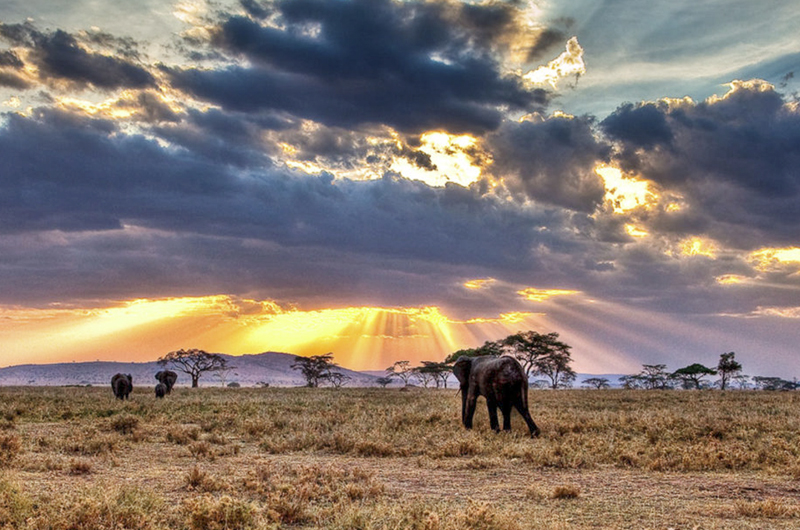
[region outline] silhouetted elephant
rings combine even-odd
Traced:
[[[471,429],[478,395],[484,396],[487,402],[491,428],[496,431],[500,431],[496,407],[500,407],[503,417],[503,430],[511,430],[510,416],[512,407],[516,408],[525,420],[532,436],[538,436],[539,430],[528,412],[528,384],[526,374],[517,360],[509,356],[483,356],[475,357],[461,356],[454,365],[453,371],[460,383],[462,395],[462,421],[466,429]]]
[[[161,383],[165,385],[166,389],[166,394],[170,394],[173,387],[177,380],[177,375],[175,372],[167,370],[163,370],[155,373],[155,378]]]
[[[128,399],[133,387],[132,384],[132,376],[129,374],[116,373],[111,380],[111,387],[116,398],[121,400]]]
[[[155,387],[155,397],[158,398],[164,398],[167,392],[167,386],[163,383],[158,383]]]

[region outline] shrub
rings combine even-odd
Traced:
[[[0,467],[8,467],[11,463],[21,451],[21,443],[19,437],[14,434],[4,434],[0,436]]]
[[[129,414],[123,414],[114,418],[111,422],[112,429],[117,432],[123,434],[132,434],[139,424],[139,418]]]
[[[69,471],[70,475],[85,475],[90,474],[92,469],[92,465],[90,461],[83,459],[77,459],[70,462]]]
[[[580,488],[573,485],[555,486],[551,497],[554,499],[574,499],[580,497]]]
[[[208,495],[189,500],[185,503],[188,514],[188,524],[190,529],[195,530],[243,530],[256,527],[256,509],[252,504],[226,496],[216,499]]]

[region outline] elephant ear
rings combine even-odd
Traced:
[[[158,371],[155,375],[155,379],[159,380],[160,381],[162,377],[163,371]]]
[[[462,387],[466,386],[468,382],[472,364],[472,358],[464,356],[461,356],[456,362],[453,367],[453,372]]]

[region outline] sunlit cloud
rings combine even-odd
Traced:
[[[748,278],[744,276],[735,274],[726,274],[724,275],[718,276],[715,278],[716,282],[722,285],[736,285],[744,283],[748,281]]]
[[[485,279],[476,279],[467,281],[463,283],[463,287],[467,289],[473,290],[477,290],[484,289],[488,287],[497,281],[493,278],[487,278]]]
[[[612,166],[601,164],[595,168],[595,172],[602,178],[605,184],[606,192],[605,199],[611,203],[615,213],[624,213],[653,202],[659,197],[650,189],[648,181],[625,177],[620,169]]]
[[[390,168],[406,177],[422,181],[432,186],[442,186],[449,182],[454,182],[463,186],[468,186],[480,178],[482,170],[480,166],[476,164],[476,155],[487,161],[489,156],[480,152],[477,139],[470,135],[452,135],[442,131],[430,131],[421,135],[419,151],[430,157],[432,169],[423,168],[413,164],[405,158],[396,157]]]
[[[566,51],[549,63],[523,75],[524,80],[533,85],[549,85],[556,89],[560,80],[570,77],[578,77],[586,72],[586,68],[583,59],[583,49],[578,42],[577,37],[571,37],[566,45]]]
[[[637,238],[644,238],[649,236],[649,232],[643,228],[630,224],[626,224],[625,229],[626,233],[632,237]]]
[[[548,300],[553,297],[570,296],[580,294],[580,291],[575,290],[555,289],[538,289],[533,287],[520,290],[516,293],[529,301],[538,302],[543,302]]]
[[[704,256],[712,259],[716,257],[718,249],[717,248],[713,241],[699,237],[692,237],[684,240],[680,243],[680,254],[684,256]]]
[[[763,248],[750,253],[748,258],[755,268],[761,272],[770,272],[789,267],[800,269],[800,248],[796,247],[788,247],[786,248]]]
[[[792,319],[800,319],[800,307],[760,307],[752,314],[759,316],[765,316]]]

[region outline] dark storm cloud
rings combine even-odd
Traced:
[[[619,142],[621,165],[655,182],[664,189],[683,196],[691,208],[691,223],[681,212],[677,212],[678,222],[671,222],[671,214],[665,213],[654,221],[657,227],[679,229],[683,226],[704,228],[704,233],[731,247],[749,249],[762,246],[797,245],[797,227],[800,222],[800,170],[800,113],[769,86],[757,82],[738,84],[725,98],[699,103],[682,103],[621,107],[602,123],[608,137]]]
[[[512,22],[513,10],[499,4],[456,6],[434,3],[353,0],[334,2],[315,0],[289,0],[275,4],[284,27],[264,26],[247,17],[230,17],[219,25],[213,44],[227,54],[248,59],[252,66],[232,66],[215,70],[166,68],[174,86],[232,110],[249,111],[264,109],[280,110],[330,126],[351,127],[366,124],[385,124],[404,131],[416,132],[441,127],[453,132],[494,130],[503,120],[503,109],[540,110],[549,100],[547,91],[525,89],[517,78],[504,76],[494,49],[502,29]]]
[[[0,24],[0,37],[15,44],[29,48],[28,60],[35,64],[42,79],[59,79],[103,89],[130,88],[143,88],[155,86],[155,79],[147,70],[128,60],[89,51],[80,46],[75,36],[59,29],[51,33],[40,32],[29,24],[14,24],[10,25]],[[100,38],[104,43],[108,43],[108,37]],[[130,44],[122,49],[130,49]]]
[[[527,120],[520,122],[507,122],[495,133],[488,137],[487,142],[494,161],[488,169],[498,177],[502,177],[513,190],[519,190],[532,200],[584,212],[591,212],[602,202],[605,190],[602,181],[593,170],[598,162],[606,160],[610,153],[609,146],[595,137],[592,119],[586,118],[551,117],[543,120]]]
[[[614,113],[601,122],[600,127],[610,136],[621,141],[628,147],[649,149],[658,146],[668,146],[672,139],[672,134],[665,115],[652,102],[636,106],[628,104],[622,106]]]
[[[335,181],[326,175],[312,176],[268,169],[237,171],[226,159],[215,162],[191,150],[166,148],[145,137],[124,134],[111,122],[52,111],[40,111],[30,118],[10,113],[0,134],[0,146],[4,167],[0,177],[0,229],[7,241],[23,234],[36,239],[38,233],[46,241],[51,230],[89,234],[100,230],[119,234],[119,241],[125,241],[124,225],[174,233],[176,238],[229,239],[228,245],[292,248],[318,248],[325,252],[351,255],[348,261],[390,259],[446,265],[450,267],[478,266],[512,270],[529,268],[534,261],[527,249],[555,241],[556,237],[538,230],[543,224],[556,225],[555,214],[520,209],[504,201],[455,185],[439,189],[391,175],[376,181]],[[97,263],[115,263],[103,280],[113,283],[142,256],[134,247],[119,246],[107,249],[108,255]],[[55,283],[65,262],[50,257],[66,249],[55,243],[30,261],[43,260],[35,267],[42,277],[40,290],[50,289],[48,277]],[[186,265],[195,274],[202,276],[209,264]],[[7,272],[19,270],[9,254],[3,258]],[[127,255],[128,264],[120,268],[120,260]],[[207,251],[196,248],[197,260]],[[292,276],[291,271],[283,270],[281,276]],[[307,280],[295,278],[295,286]],[[223,263],[236,261],[234,254]]]

